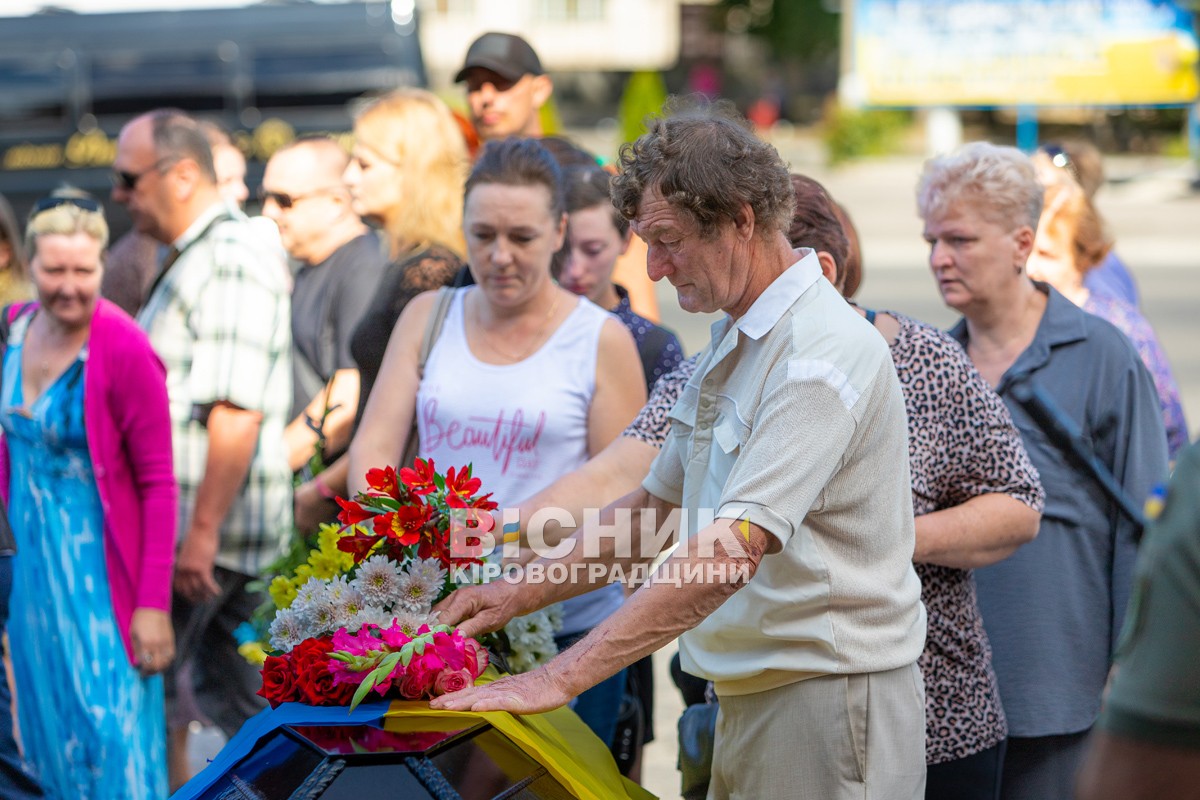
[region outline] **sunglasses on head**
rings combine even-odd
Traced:
[[[1051,143],[1044,145],[1039,149],[1049,157],[1051,162],[1055,167],[1066,170],[1078,184],[1079,178],[1077,168],[1064,148],[1060,145]]]
[[[94,199],[83,197],[50,196],[38,200],[34,205],[30,215],[31,219],[46,211],[65,205],[73,206],[88,212],[98,212],[102,209],[100,203]]]

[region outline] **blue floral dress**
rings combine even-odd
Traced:
[[[112,609],[104,550],[103,512],[89,457],[84,424],[84,348],[77,360],[29,406],[23,400],[21,357],[28,316],[12,325],[0,386],[0,421],[8,444],[11,466],[9,515],[18,545],[8,630],[18,696],[20,730],[26,756],[49,797],[58,800],[156,800],[167,796],[164,700],[161,676],[144,679],[128,660]]]

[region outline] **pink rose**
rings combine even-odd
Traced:
[[[433,686],[437,673],[431,670],[425,669],[415,662],[408,667],[399,683],[400,694],[406,699],[414,700],[423,699]]]
[[[474,677],[468,669],[459,670],[445,670],[438,674],[434,682],[433,689],[434,696],[457,692],[473,685]]]
[[[471,673],[473,678],[479,677],[487,667],[490,661],[486,648],[482,647],[475,639],[466,639],[464,643],[465,664],[465,668]]]

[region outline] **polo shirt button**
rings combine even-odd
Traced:
[[[712,407],[712,400],[706,397],[701,399],[700,403],[700,407],[704,409],[708,409]]]
[[[707,430],[710,424],[706,421],[700,422],[697,426],[699,430]]]

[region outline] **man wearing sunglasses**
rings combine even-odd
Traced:
[[[179,110],[159,110],[134,118],[120,132],[114,166],[112,198],[126,206],[136,229],[169,247],[138,319],[167,368],[180,534],[175,566],[173,609],[178,658],[167,683],[168,722],[172,730],[172,784],[186,780],[186,718],[175,716],[175,680],[189,668],[200,710],[231,737],[262,705],[259,673],[238,655],[232,630],[254,612],[263,596],[246,588],[279,555],[292,525],[291,473],[282,439],[291,403],[290,310],[286,278],[243,214],[220,199],[210,144],[198,123]]]
[[[330,138],[303,138],[276,152],[266,164],[261,191],[263,215],[276,223],[283,247],[296,266],[292,296],[293,390],[292,419],[285,432],[291,470],[300,471],[310,462],[320,441],[324,463],[331,463],[348,445],[359,395],[359,372],[350,351],[350,339],[381,278],[385,262],[383,245],[351,208],[350,195],[341,177],[349,160],[346,150]],[[326,512],[320,521],[332,520],[337,507],[329,498],[318,495],[312,504],[303,504],[297,495],[297,509],[321,508]],[[312,484],[319,491],[323,484]]]

